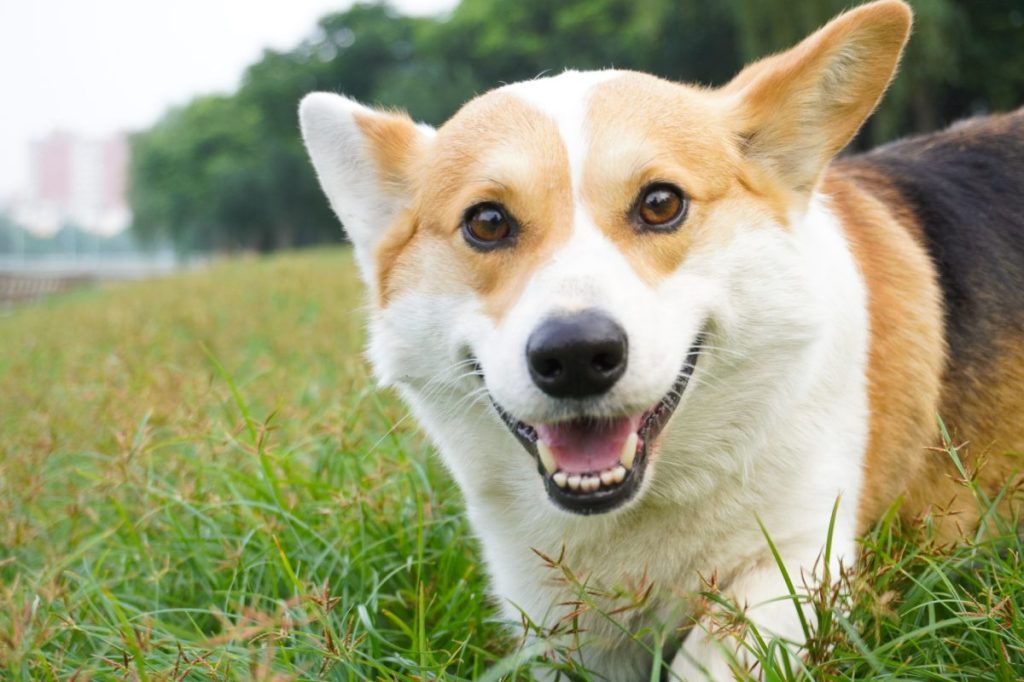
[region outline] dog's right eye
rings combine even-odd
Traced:
[[[672,231],[682,223],[686,216],[688,205],[686,197],[682,190],[671,184],[662,182],[653,184],[646,187],[638,198],[632,212],[634,216],[637,227],[645,231],[666,232]]]
[[[475,248],[482,250],[489,250],[510,244],[515,234],[515,223],[502,206],[496,203],[486,202],[474,206],[468,209],[464,215],[462,229],[464,237],[469,244]]]

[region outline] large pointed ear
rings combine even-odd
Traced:
[[[795,191],[806,192],[812,190],[825,166],[853,137],[877,104],[893,76],[910,29],[913,13],[901,0],[880,0],[862,6],[839,16],[790,50],[756,62],[739,73],[722,91],[733,101],[737,132],[742,139],[747,156]]]
[[[302,135],[324,192],[354,245],[357,259],[365,279],[372,283],[373,271],[373,255],[381,239],[401,211],[409,205],[412,191],[412,173],[427,141],[433,136],[433,128],[416,124],[405,114],[373,110],[345,97],[328,93],[312,93],[302,99],[299,110]]]

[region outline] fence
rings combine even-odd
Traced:
[[[75,274],[71,275],[47,274],[43,275],[15,274],[6,274],[0,273],[0,307],[6,307],[35,300],[53,294],[65,292],[70,290],[95,283],[98,279],[92,275]]]

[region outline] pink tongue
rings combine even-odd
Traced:
[[[545,442],[552,451],[558,468],[568,473],[579,473],[598,472],[611,468],[618,463],[626,439],[639,428],[642,414],[630,417],[623,417],[611,420],[578,420],[554,424],[535,426],[539,439]]]

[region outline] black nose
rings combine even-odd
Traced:
[[[527,362],[532,379],[541,390],[554,397],[581,398],[600,394],[610,389],[626,370],[628,345],[626,334],[622,327],[604,313],[591,309],[565,316],[553,317],[546,320],[529,336],[526,348]]]

